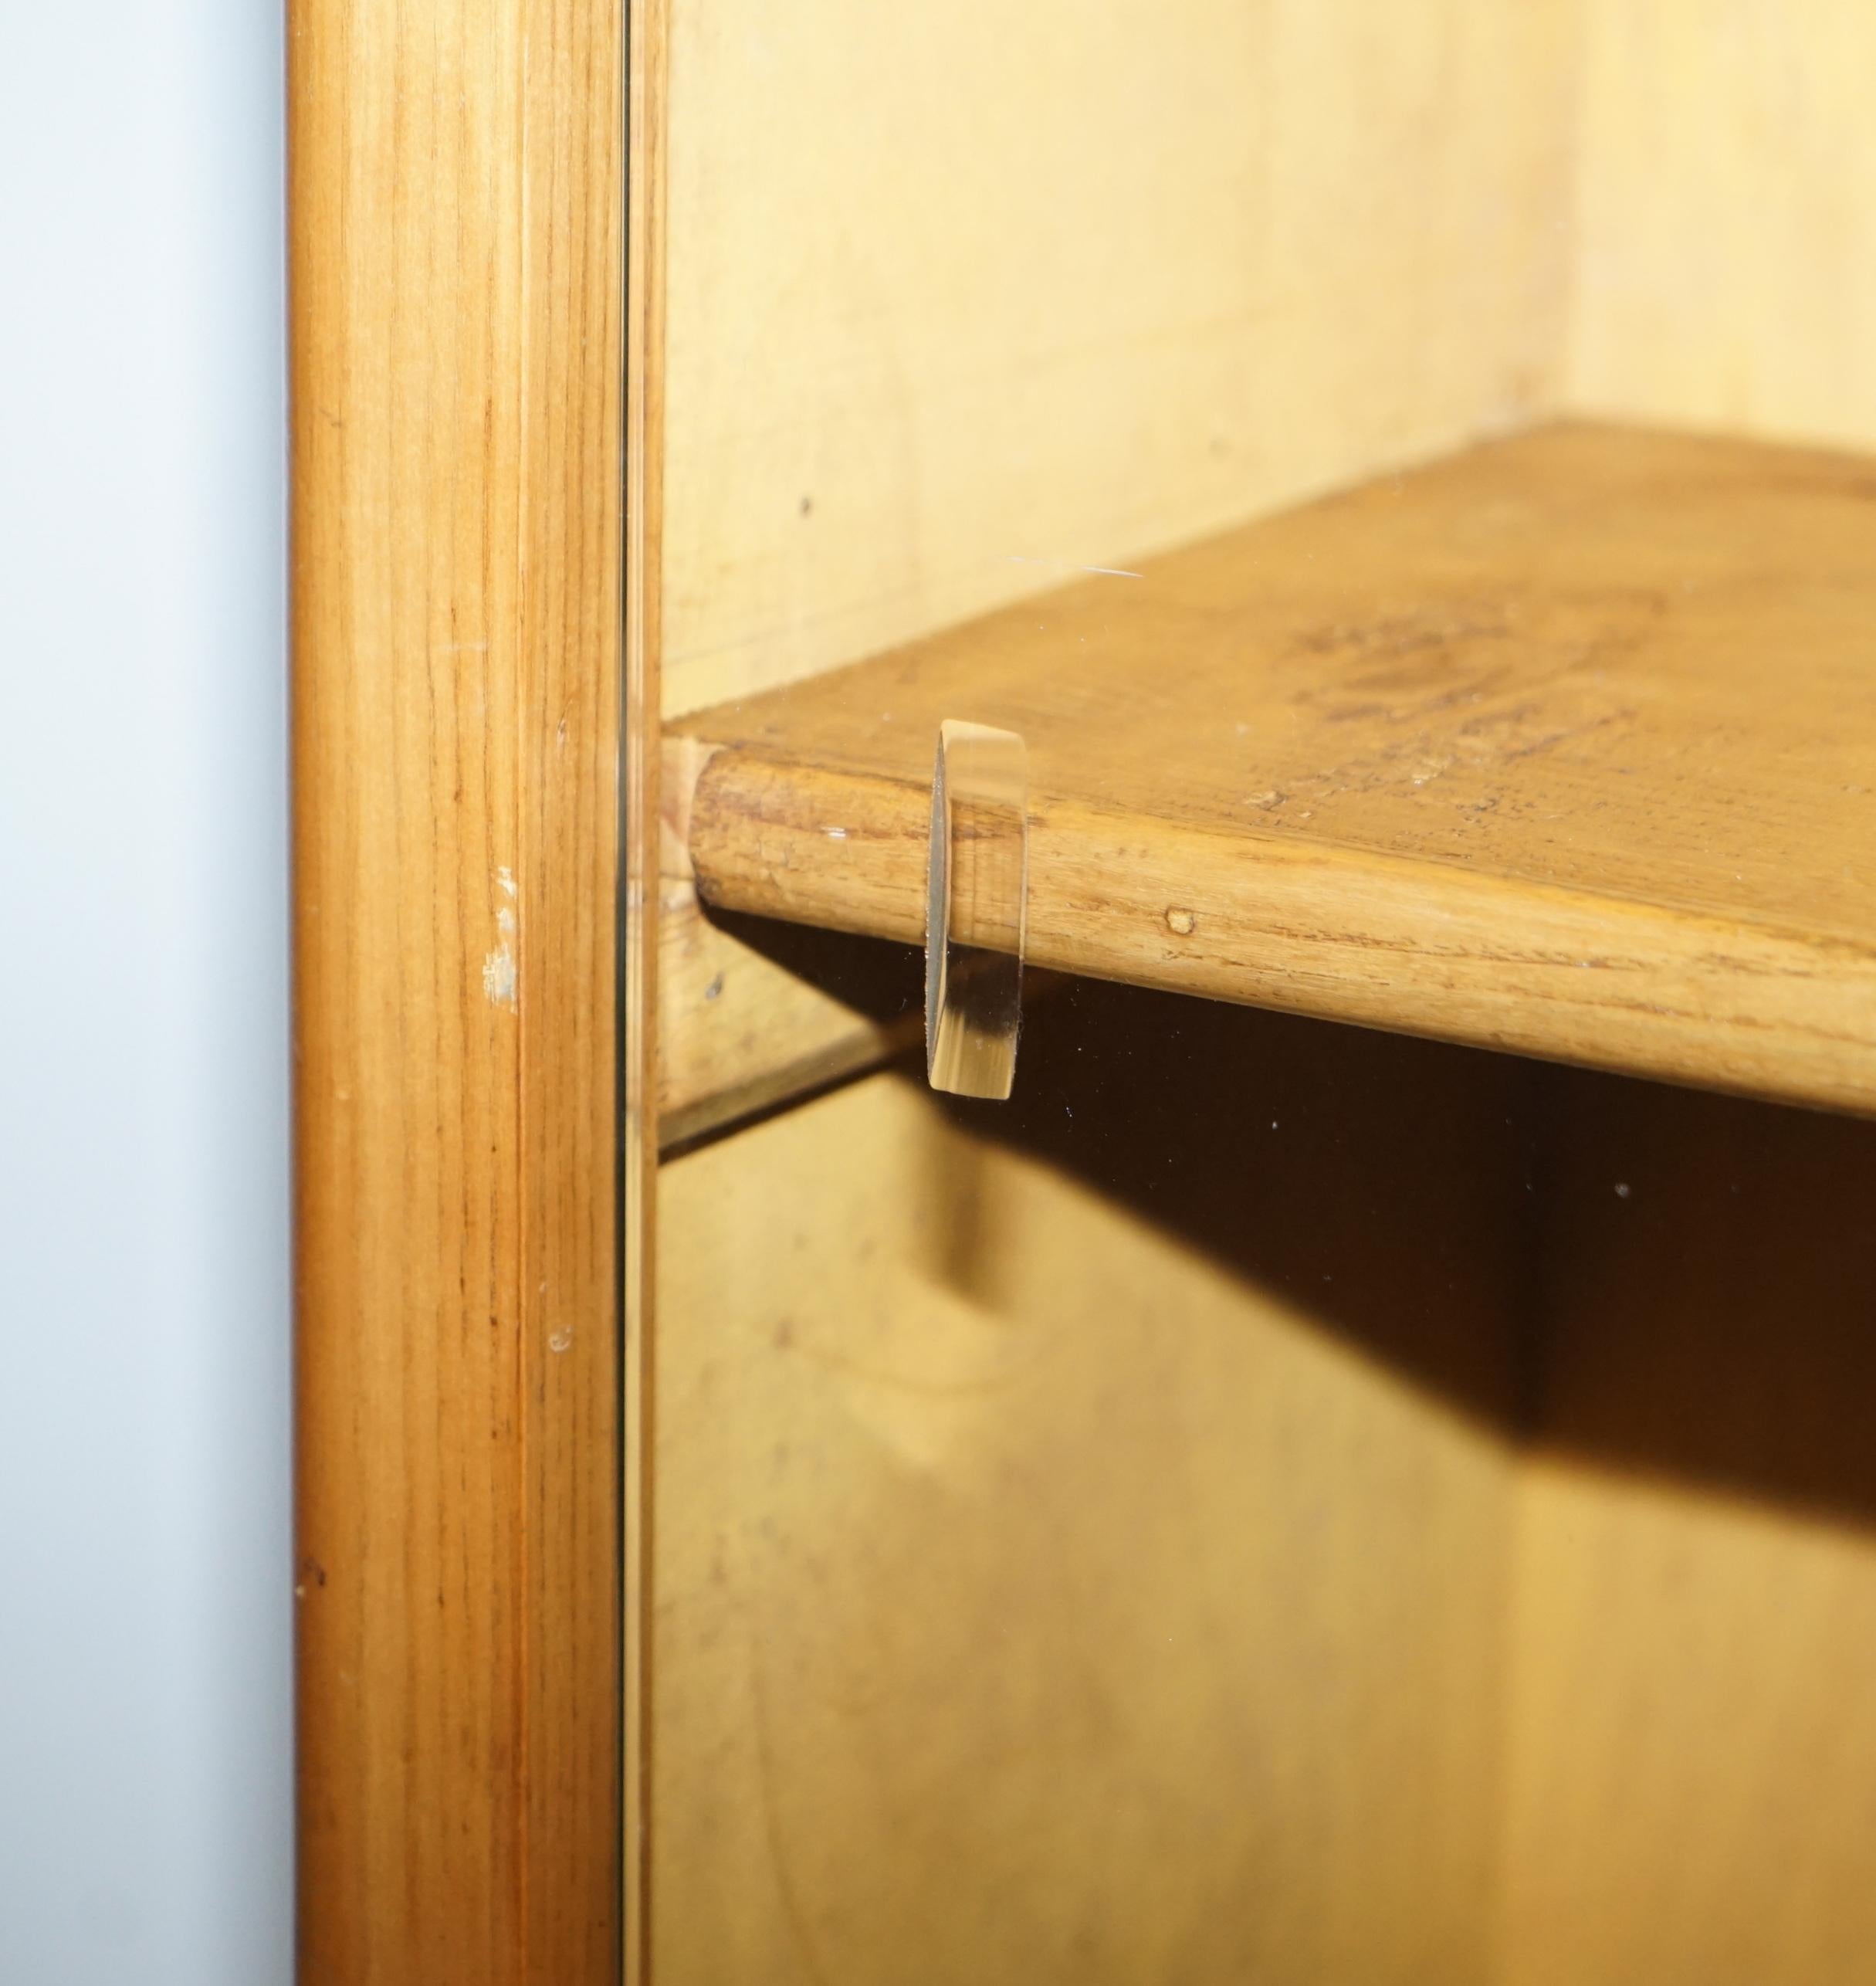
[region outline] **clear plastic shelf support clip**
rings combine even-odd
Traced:
[[[926,1010],[928,1079],[935,1090],[1001,1101],[1011,1095],[1020,1029],[1028,873],[1028,760],[1024,741],[1016,733],[968,722],[946,720],[940,727],[933,781],[928,876]]]

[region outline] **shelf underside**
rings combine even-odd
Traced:
[[[1099,575],[855,666],[674,726],[690,863],[709,904],[906,941],[923,939],[930,773],[939,722],[961,717],[1021,732],[1031,771],[1027,956],[1044,966],[1744,1092],[1876,1112],[1876,462],[1807,450],[1576,425],[1535,430],[1225,534],[1119,575]]]

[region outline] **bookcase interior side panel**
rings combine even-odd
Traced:
[[[1850,0],[1582,0],[1585,25],[1567,399],[1573,410],[1759,435],[1876,448],[1876,124],[1868,115],[1869,81],[1876,71],[1876,8]]]
[[[1307,1024],[1118,992],[1092,996],[1233,1032],[1251,1060],[1207,1096],[1207,1056],[1179,1084],[1146,1029],[1111,1034],[1104,1059],[1064,998],[1055,1050],[1034,1042],[1028,1106],[962,1115],[887,1072],[667,1163],[662,1186],[652,1936],[659,1986],[729,1980],[1484,1981],[1492,1959],[1509,1514],[1507,1157],[1506,1063]],[[1145,1073],[1077,1090],[1072,1063],[1118,1071],[1131,1039]]]
[[[1876,1361],[1876,1125],[1607,1079],[1556,1078],[1542,1249],[1546,1313],[1537,1362],[1538,1447],[1519,1483],[1507,1828],[1510,1986],[1647,1981],[1649,1986],[1756,1986],[1770,1979],[1835,1986],[1867,1980],[1876,1939],[1876,1445],[1870,1439]]]
[[[1558,402],[1565,324],[1576,0],[1041,0],[891,9],[865,0],[805,0],[784,17],[753,0],[674,8],[670,82],[664,665],[666,713],[674,715],[813,673],[1058,583],[1079,566],[1109,567],[1550,409]]]

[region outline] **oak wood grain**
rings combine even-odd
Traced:
[[[939,720],[958,716],[1021,732],[1031,763],[1029,956],[1037,964],[1725,1088],[1876,1110],[1876,679],[1868,646],[1876,612],[1876,466],[1859,458],[1620,429],[1560,425],[1484,446],[1152,561],[1139,581],[1102,577],[809,683],[696,715],[674,728],[698,775],[688,844],[702,895],[713,904],[908,940],[920,935],[930,755]]]
[[[618,1806],[615,1019],[621,341],[621,40],[617,11],[581,0],[295,0],[290,18],[296,985],[300,1971],[307,1984],[601,1982],[617,1976]]]

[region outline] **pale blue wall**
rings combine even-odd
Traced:
[[[280,1986],[290,1978],[290,1613],[281,8],[250,0],[8,6],[0,24],[0,1979],[35,1986]]]

